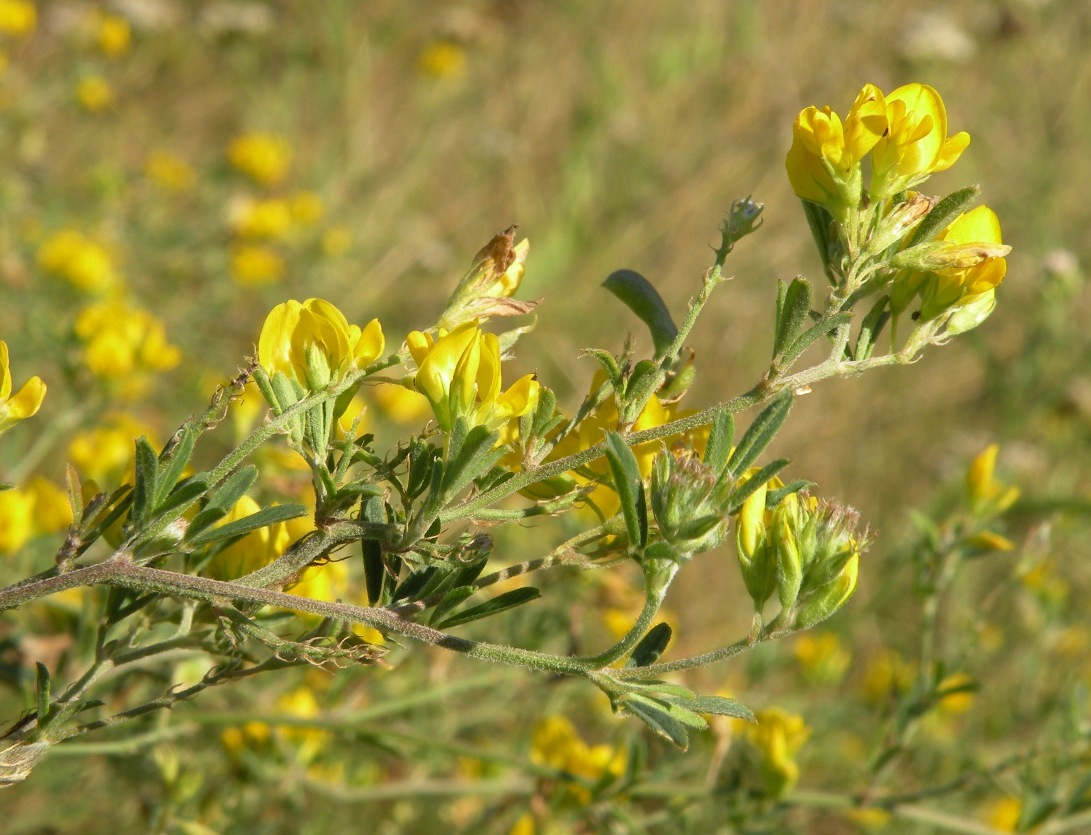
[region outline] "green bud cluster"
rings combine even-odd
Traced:
[[[700,460],[691,449],[662,450],[654,461],[651,477],[651,507],[661,535],[683,559],[715,548],[722,542],[728,527],[727,503],[735,481],[726,469],[720,475]]]

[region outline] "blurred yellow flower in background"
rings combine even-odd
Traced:
[[[29,0],[0,0],[0,33],[15,37],[23,37],[30,34],[37,28],[37,11],[34,3]]]
[[[234,138],[228,149],[228,158],[232,166],[261,185],[270,186],[278,184],[284,180],[288,172],[292,156],[291,147],[285,138],[277,135],[265,133],[250,133]]]
[[[172,192],[179,192],[186,191],[192,188],[196,181],[196,176],[191,166],[178,155],[168,151],[154,151],[149,154],[145,163],[145,174],[157,186],[165,191]]]
[[[17,488],[0,491],[0,553],[9,554],[19,551],[34,533],[34,497],[25,491]]]
[[[352,235],[348,227],[341,225],[336,225],[331,227],[323,233],[321,241],[321,248],[324,255],[332,258],[344,255],[352,247]]]
[[[548,766],[595,784],[608,774],[619,777],[624,773],[626,758],[625,750],[604,744],[590,746],[581,738],[572,723],[565,716],[553,715],[541,720],[535,725],[531,741],[531,762]],[[574,787],[573,791],[582,802],[588,802],[590,798],[589,792],[583,787]]]
[[[221,580],[232,580],[257,570],[269,564],[283,554],[290,542],[290,532],[283,522],[251,531],[219,550],[205,566],[204,573],[211,578]],[[254,499],[244,494],[220,521],[218,526],[242,519],[255,513],[262,509]]]
[[[79,105],[88,112],[99,112],[111,106],[115,99],[113,90],[108,81],[100,75],[89,75],[80,80],[77,84],[75,90],[75,98]]]
[[[286,271],[286,267],[283,257],[275,250],[267,246],[246,244],[233,247],[230,258],[229,272],[232,279],[237,283],[244,286],[255,286],[276,283],[282,279]]]
[[[837,634],[827,631],[803,633],[796,638],[792,650],[794,656],[800,667],[805,679],[812,682],[826,684],[835,684],[843,678],[851,660],[851,655],[845,648]]]
[[[16,423],[32,416],[37,413],[45,397],[46,387],[40,377],[34,376],[27,380],[14,395],[12,395],[13,383],[10,371],[7,343],[0,339],[0,433],[5,432]]]
[[[182,358],[181,350],[168,342],[165,327],[162,321],[152,313],[119,298],[93,304],[83,309],[76,318],[73,330],[83,347],[82,358],[87,368],[97,377],[120,383],[122,396],[138,396],[147,382],[144,375],[149,372],[169,370],[177,366]]]
[[[114,413],[101,418],[96,426],[76,432],[68,444],[67,455],[86,483],[89,478],[105,489],[132,480],[134,447],[133,439],[142,435],[152,438],[155,434],[151,427],[128,414]]]
[[[64,279],[79,289],[90,293],[105,293],[121,285],[121,277],[117,269],[114,257],[109,249],[80,232],[72,229],[62,229],[49,236],[40,246],[37,253],[37,262],[40,269],[47,273]]]
[[[783,796],[795,786],[799,777],[799,768],[794,757],[810,736],[811,731],[800,716],[775,707],[755,712],[756,724],[746,724],[743,729],[743,737],[749,745],[751,752],[757,756],[757,765],[763,788],[768,795],[775,798]]]
[[[882,703],[894,695],[905,691],[910,685],[915,674],[915,666],[904,659],[896,650],[883,649],[870,662],[863,679],[862,689],[865,700],[874,704]]]
[[[369,392],[380,410],[392,421],[401,425],[418,425],[428,416],[431,407],[427,398],[416,390],[401,385],[386,383],[369,388]]]
[[[313,226],[319,223],[324,215],[324,205],[320,196],[313,191],[302,191],[295,194],[290,198],[289,205],[291,219],[302,226]]]
[[[435,78],[451,78],[461,76],[465,71],[466,59],[465,50],[458,44],[450,40],[436,40],[425,46],[418,55],[418,67],[422,74]]]
[[[283,198],[272,198],[256,199],[245,197],[233,201],[228,210],[228,222],[234,234],[244,238],[276,240],[281,240],[287,237],[293,225],[293,216],[290,202]]]
[[[131,27],[129,22],[126,18],[106,13],[99,13],[96,17],[96,43],[101,52],[111,58],[125,54],[131,46]]]

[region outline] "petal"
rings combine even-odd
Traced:
[[[44,399],[46,392],[46,385],[39,377],[35,376],[29,379],[18,392],[6,402],[9,417],[20,420],[30,417],[37,413]]]
[[[299,318],[302,306],[297,300],[289,300],[273,308],[266,318],[259,337],[258,346],[259,365],[271,376],[279,371],[289,376],[295,376],[295,368],[292,355],[292,335]]]
[[[12,386],[9,364],[9,356],[6,342],[0,339],[0,403],[6,400],[10,394]]]
[[[374,318],[359,332],[352,349],[354,363],[357,367],[364,368],[370,365],[383,354],[385,347],[385,338],[379,320]]]

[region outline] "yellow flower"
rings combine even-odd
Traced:
[[[284,553],[290,543],[290,533],[284,522],[251,531],[216,553],[205,567],[204,573],[211,578],[222,580],[232,580],[257,570],[271,563]],[[254,499],[244,494],[217,525],[226,524],[246,517],[258,512],[261,508]]]
[[[114,102],[114,93],[106,79],[98,75],[90,75],[80,80],[75,89],[75,97],[80,106],[90,112],[98,112],[111,106]]]
[[[915,674],[914,666],[908,662],[895,650],[882,650],[871,662],[866,671],[862,685],[864,698],[871,703],[879,704],[889,700],[892,695],[903,692],[909,687]]]
[[[1003,832],[1016,832],[1022,812],[1022,803],[1019,798],[1008,796],[994,801],[989,807],[985,815],[986,823],[994,829]]]
[[[940,267],[931,272],[902,273],[895,281],[892,289],[891,306],[895,314],[904,309],[915,295],[921,295],[920,319],[926,321],[933,319],[956,306],[974,310],[977,322],[961,329],[966,330],[983,320],[995,306],[995,289],[1006,275],[1006,259],[1001,256],[1011,249],[1004,247],[998,217],[988,206],[979,206],[959,216],[936,237],[935,242],[949,244],[935,255],[950,265]]]
[[[0,491],[0,553],[9,554],[19,551],[35,532],[34,519],[34,497],[25,491],[15,488]]]
[[[240,136],[233,140],[228,149],[228,159],[236,169],[260,184],[268,186],[279,184],[286,177],[291,160],[291,149],[287,141],[281,136],[263,133],[253,133]]]
[[[871,195],[874,200],[881,200],[919,184],[932,173],[943,171],[952,166],[969,144],[970,138],[966,131],[947,137],[947,116],[943,100],[935,89],[927,85],[914,83],[897,88],[885,97],[887,129],[873,148]]]
[[[786,159],[788,177],[795,193],[801,198],[827,207],[837,219],[843,221],[848,211],[858,207],[862,195],[860,165],[863,159],[879,140],[886,128],[886,109],[881,91],[873,85],[867,84],[860,91],[844,123],[828,106],[822,108],[808,107],[799,113],[793,126],[793,143]]]
[[[140,395],[147,382],[146,373],[173,369],[181,360],[181,351],[167,341],[166,331],[162,321],[149,311],[133,306],[120,298],[89,305],[79,313],[74,324],[74,332],[83,347],[83,362],[95,377],[121,384],[124,396],[135,397]]]
[[[107,14],[100,14],[97,24],[96,41],[99,48],[104,54],[110,57],[117,57],[127,52],[131,44],[131,28],[128,20],[123,17]]]
[[[967,499],[972,510],[979,515],[993,515],[1001,513],[1011,507],[1019,497],[1020,492],[1017,487],[1003,484],[995,479],[995,466],[999,448],[998,444],[991,444],[973,459],[968,469],[966,479],[966,491]]]
[[[798,781],[799,769],[794,757],[810,736],[810,731],[801,716],[789,713],[779,708],[773,707],[755,712],[756,724],[747,726],[744,730],[745,738],[757,756],[759,775],[766,794],[771,797],[781,797],[792,789]]]
[[[428,44],[421,52],[418,57],[418,66],[421,72],[429,77],[442,78],[456,77],[463,74],[465,70],[465,52],[459,44],[446,40],[439,40]]]
[[[502,429],[501,443],[514,439],[517,419],[536,408],[540,388],[533,375],[525,375],[501,393],[501,362],[499,340],[494,334],[486,333],[471,322],[460,326],[449,332],[441,329],[437,338],[416,330],[408,335],[407,344],[419,368],[414,380],[416,388],[429,400],[438,424],[445,431],[450,432],[459,418],[464,418],[472,425],[483,425],[492,430]]]
[[[973,706],[975,693],[973,690],[961,690],[941,697],[938,702],[938,709],[946,714],[953,715],[965,713]],[[974,684],[973,678],[966,673],[956,673],[945,677],[938,685],[938,690],[942,692]]]
[[[258,342],[258,361],[270,377],[282,373],[305,390],[319,391],[351,371],[366,368],[383,354],[385,343],[380,323],[375,318],[363,328],[348,323],[341,311],[329,302],[321,299],[309,299],[301,303],[291,300],[275,307],[266,318]]]
[[[298,761],[308,763],[315,759],[331,738],[330,732],[321,728],[302,726],[284,725],[277,728],[276,735],[295,746]],[[311,687],[302,686],[285,694],[278,699],[277,706],[280,711],[294,719],[316,719],[321,717],[322,709]]]
[[[0,33],[16,37],[23,37],[30,34],[35,30],[37,23],[37,14],[35,4],[29,0],[0,0]]]
[[[323,254],[330,258],[342,256],[352,247],[352,236],[350,230],[342,225],[336,225],[331,227],[322,234],[321,245]]]
[[[272,198],[260,199],[242,198],[233,203],[229,211],[229,223],[235,235],[246,238],[279,240],[286,238],[291,230],[293,219],[289,202],[282,198]]]
[[[72,438],[68,447],[68,457],[84,479],[91,479],[104,487],[125,481],[131,483],[133,470],[134,439],[142,434],[150,438],[154,435],[151,428],[128,415],[114,414],[103,419],[99,426],[77,432]]]
[[[72,524],[72,511],[66,491],[42,476],[36,475],[28,481],[25,490],[34,499],[34,519],[35,529],[41,533],[53,533],[65,530]]]
[[[290,200],[290,212],[292,220],[303,226],[313,226],[320,222],[324,213],[323,203],[319,195],[310,191],[303,191],[292,196]]]
[[[175,192],[182,192],[192,188],[196,179],[195,173],[188,163],[176,154],[165,151],[157,151],[149,154],[145,164],[145,175],[164,191]]]
[[[842,679],[849,665],[851,658],[836,634],[831,632],[803,633],[794,642],[793,653],[805,676],[810,681],[821,683],[834,684]]]
[[[75,230],[66,229],[54,233],[46,239],[38,249],[37,260],[39,267],[45,272],[64,279],[85,292],[104,293],[117,287],[122,282],[112,255],[107,248]]]
[[[430,404],[426,397],[415,390],[396,384],[382,384],[372,388],[371,393],[376,403],[383,413],[394,422],[403,425],[413,425],[422,423],[430,411]]]
[[[16,393],[12,395],[13,382],[10,371],[7,343],[0,339],[0,435],[18,422],[36,414],[44,400],[46,389],[44,382],[38,377],[34,376],[27,380]]]
[[[626,757],[624,751],[607,745],[589,746],[579,735],[569,720],[563,716],[556,715],[544,718],[537,723],[532,734],[530,759],[536,764],[545,765],[595,784],[608,774],[618,778],[624,773]],[[574,793],[584,803],[590,800],[589,792],[581,787],[574,787]]]
[[[244,286],[254,286],[274,283],[282,279],[285,272],[285,264],[281,255],[270,247],[254,245],[242,245],[232,248],[229,271],[232,279],[237,283]]]

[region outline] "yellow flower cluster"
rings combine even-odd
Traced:
[[[67,451],[68,458],[80,473],[86,488],[91,482],[104,487],[133,482],[133,439],[142,435],[151,438],[155,436],[152,428],[128,414],[116,413],[105,416],[92,428],[79,431],[70,440]]]
[[[78,104],[87,111],[93,113],[102,111],[112,106],[115,100],[113,89],[109,83],[102,75],[93,74],[84,77],[77,84],[75,90],[75,97]]]
[[[948,138],[946,110],[941,97],[932,87],[916,83],[900,87],[886,95],[875,85],[867,84],[862,88],[844,121],[829,107],[809,107],[800,112],[793,126],[793,143],[786,160],[789,179],[796,194],[804,199],[825,206],[839,222],[844,222],[848,212],[858,207],[862,197],[861,162],[871,153],[872,167],[869,193],[872,201],[883,201],[922,182],[932,173],[946,170],[954,163],[969,144],[969,135],[965,131]]]
[[[155,315],[120,298],[116,298],[88,306],[79,313],[74,323],[74,333],[81,344],[84,364],[97,377],[120,385],[119,393],[130,398],[140,395],[145,385],[147,373],[172,369],[181,361],[181,350],[168,342],[164,325]]]
[[[381,356],[386,346],[381,326],[377,319],[373,319],[363,328],[349,324],[343,313],[330,302],[320,299],[309,299],[303,302],[290,300],[275,307],[268,315],[262,328],[258,344],[259,363],[271,379],[281,373],[296,387],[298,394],[322,390],[351,371],[365,368]]]
[[[65,492],[59,487],[41,476],[34,476],[24,488],[16,488],[0,491],[0,553],[9,554],[18,552],[32,536],[53,533],[64,530],[72,523],[71,509]]]
[[[780,798],[793,789],[799,779],[799,766],[794,759],[811,733],[801,716],[774,707],[755,712],[756,724],[746,724],[743,729],[743,738],[757,761],[757,768],[763,790],[769,797]]]
[[[0,34],[16,37],[24,37],[34,32],[37,26],[37,12],[35,4],[29,0],[0,0]]]
[[[13,396],[13,383],[10,371],[7,343],[0,339],[0,435],[15,424],[37,413],[45,397],[46,387],[40,377],[34,376],[27,380]]]
[[[168,151],[154,151],[149,154],[145,163],[145,174],[157,186],[167,192],[180,192],[187,191],[193,187],[196,180],[196,176],[192,168],[186,161],[176,154]]]
[[[624,750],[603,744],[590,746],[582,739],[570,721],[563,716],[555,715],[544,718],[536,724],[532,737],[531,760],[535,763],[548,766],[595,784],[608,774],[620,777],[624,772],[626,759]],[[585,803],[591,797],[585,788],[576,786],[574,794]]]
[[[291,148],[287,140],[280,136],[266,133],[250,133],[234,138],[228,149],[228,158],[232,166],[259,184],[265,186],[277,185],[285,179],[291,162],[292,155]]]
[[[112,253],[107,247],[76,230],[62,229],[48,237],[37,250],[37,262],[40,269],[49,274],[62,278],[82,291],[101,294],[116,289],[122,282]]]
[[[414,380],[416,388],[428,399],[438,424],[444,432],[450,432],[459,419],[466,419],[471,426],[482,425],[491,430],[501,430],[501,444],[517,438],[517,419],[533,410],[537,404],[540,388],[533,374],[524,375],[502,393],[500,348],[497,336],[483,331],[473,322],[468,322],[449,332],[442,328],[435,337],[428,333],[413,331],[408,335],[407,344],[418,367]]]

